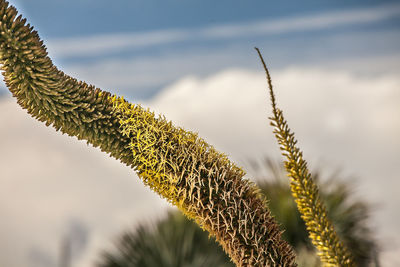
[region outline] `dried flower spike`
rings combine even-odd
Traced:
[[[326,209],[322,202],[318,192],[318,188],[311,176],[310,172],[308,171],[307,164],[303,157],[301,150],[296,145],[297,141],[294,136],[294,132],[291,132],[281,110],[277,108],[270,75],[259,49],[255,48],[258,53],[266,73],[272,105],[273,112],[273,116],[269,118],[274,129],[274,132],[283,155],[286,159],[285,163],[285,167],[291,179],[291,191],[302,217],[306,224],[310,239],[316,248],[324,266],[355,266],[352,257],[340,240],[330,220],[328,219]]]

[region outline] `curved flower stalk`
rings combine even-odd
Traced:
[[[317,186],[312,178],[302,154],[301,150],[296,145],[297,141],[294,136],[294,133],[290,130],[281,110],[277,108],[270,75],[262,56],[258,48],[256,48],[266,73],[273,112],[273,116],[269,118],[274,129],[274,132],[283,155],[286,159],[285,163],[285,167],[291,179],[291,191],[302,217],[305,222],[311,240],[313,244],[317,249],[322,262],[326,266],[355,266],[352,257],[340,240],[330,220],[328,219],[326,209],[321,200]]]
[[[136,170],[143,182],[172,203],[216,238],[237,266],[296,266],[294,254],[290,246],[281,239],[281,233],[256,185],[243,178],[245,172],[230,162],[226,156],[218,152],[195,134],[174,126],[163,117],[156,117],[152,112],[99,89],[70,77],[57,69],[47,55],[46,49],[38,35],[29,24],[25,25],[26,20],[17,15],[17,11],[4,0],[0,0],[0,62],[6,84],[20,106],[27,110],[31,116],[64,133],[84,140]]]

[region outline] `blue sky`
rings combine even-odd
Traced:
[[[79,36],[98,33],[131,32],[176,28],[189,28],[211,26],[216,24],[248,22],[249,21],[312,14],[329,11],[336,11],[368,7],[374,7],[384,4],[393,4],[398,1],[374,1],[370,0],[336,1],[302,1],[300,6],[297,1],[272,1],[254,0],[250,2],[246,1],[232,1],[226,0],[214,1],[208,0],[200,1],[168,0],[162,1],[152,0],[116,1],[112,2],[101,0],[73,0],[69,1],[51,0],[39,0],[35,1],[23,0],[12,1],[26,16],[31,17],[31,22],[39,28],[43,36],[50,38],[70,36]]]
[[[294,1],[247,1],[114,1],[111,5],[109,1],[48,1],[44,0],[32,1],[15,0],[10,2],[16,5],[35,27],[47,44],[51,57],[60,68],[80,78],[117,93],[121,93],[133,99],[146,99],[154,95],[162,88],[183,76],[192,74],[201,75],[208,75],[226,68],[259,68],[253,46],[260,47],[271,66],[276,69],[293,65],[332,64],[342,59],[391,56],[400,52],[400,5],[395,1],[303,1],[300,6]],[[114,65],[125,66],[123,70],[114,69],[102,74],[99,68],[104,70]]]
[[[400,180],[398,176],[400,141],[400,6],[399,1],[304,1],[300,1],[174,0],[109,1],[99,0],[10,0],[35,28],[48,47],[49,54],[57,66],[68,74],[139,103],[165,115],[177,125],[193,130],[240,165],[245,164],[243,159],[268,156],[277,160],[281,158],[267,121],[269,109],[265,89],[265,77],[253,46],[260,47],[270,68],[278,100],[312,167],[322,166],[328,170],[342,169],[345,175],[360,177],[356,194],[379,206],[372,220],[382,243],[385,257],[384,266],[399,266],[400,240],[400,214],[398,210]],[[0,123],[0,153],[1,170],[0,181],[0,212],[3,218],[0,233],[0,265],[11,267],[56,267],[60,240],[79,231],[86,233],[78,246],[81,253],[73,259],[73,267],[90,266],[103,248],[108,248],[117,235],[131,225],[161,216],[168,205],[142,184],[132,171],[99,151],[36,122],[20,109],[4,86],[0,84]]]

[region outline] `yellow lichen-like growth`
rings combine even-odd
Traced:
[[[285,163],[285,167],[291,179],[291,191],[301,215],[306,225],[311,240],[313,244],[318,250],[318,254],[324,266],[355,266],[352,257],[340,240],[330,220],[328,219],[326,209],[322,202],[318,192],[318,188],[311,176],[310,172],[308,171],[307,164],[303,157],[301,150],[296,145],[297,141],[294,136],[294,132],[291,132],[281,110],[277,108],[270,75],[259,49],[256,48],[266,72],[274,116],[270,117],[271,124],[274,128],[274,133],[280,146],[283,155],[286,159]]]
[[[85,83],[66,75],[55,67],[47,54],[45,46],[31,26],[21,16],[17,17],[17,11],[4,0],[0,0],[0,62],[6,84],[20,106],[28,111],[31,116],[64,133],[84,140],[136,170],[142,181],[163,197],[175,205],[189,217],[193,219],[214,236],[237,266],[296,266],[294,254],[290,246],[282,240],[279,228],[270,213],[264,198],[255,184],[243,178],[244,171],[232,163],[225,155],[218,152],[195,134],[174,126],[163,117],[156,117],[152,112]]]

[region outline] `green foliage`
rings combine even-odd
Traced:
[[[215,242],[215,238],[209,238],[207,233],[200,229],[198,225],[184,217],[181,213],[173,212],[169,212],[166,218],[150,226],[143,224],[133,231],[126,232],[118,241],[116,251],[104,253],[98,267],[203,267],[209,267],[213,266],[224,267],[230,267],[235,265],[230,261],[228,256],[224,253],[221,247]]]
[[[215,238],[208,239],[206,232],[202,231],[197,225],[175,212],[170,212],[166,218],[149,227],[144,224],[123,234],[116,244],[116,249],[102,255],[99,267],[120,267],[197,266],[216,266],[221,267],[232,266],[222,249],[215,242]],[[347,247],[354,257],[357,266],[369,267],[377,266],[377,247],[368,224],[369,207],[365,202],[355,199],[351,193],[351,183],[345,181],[337,173],[321,181],[320,176],[320,171],[315,171],[313,176],[320,189],[321,197],[324,201],[331,219]],[[296,251],[296,259],[299,267],[320,267],[321,263],[310,240],[303,220],[291,195],[291,191],[283,167],[266,160],[266,167],[269,172],[268,177],[262,176],[257,176],[258,183],[263,193],[268,197],[270,210],[285,231],[282,237],[291,244]]]
[[[317,249],[322,262],[327,266],[355,266],[351,255],[341,241],[327,215],[326,208],[321,200],[317,185],[312,178],[310,173],[307,167],[307,163],[304,159],[301,150],[296,146],[297,142],[294,136],[294,133],[290,130],[281,110],[277,108],[271,80],[269,72],[261,55],[260,51],[256,48],[265,70],[272,104],[273,117],[270,116],[271,124],[274,128],[275,135],[283,155],[286,159],[285,163],[285,167],[291,179],[290,187],[297,206],[302,218],[305,222],[311,240],[313,244]]]
[[[318,186],[321,198],[326,207],[328,216],[332,222],[337,232],[353,257],[354,261],[357,266],[377,266],[377,254],[378,248],[368,221],[370,213],[370,206],[364,201],[355,198],[352,191],[353,186],[347,177],[341,177],[338,172],[333,174],[322,181],[322,174],[319,169],[313,173],[313,179]],[[285,177],[284,169],[278,165],[266,160],[268,168],[272,173],[272,179],[258,179],[260,187],[269,200],[269,207],[271,212],[282,225],[282,229],[284,229],[283,238],[291,244],[296,249],[297,259],[299,266],[311,266],[311,264],[300,264],[303,259],[320,263],[314,252],[314,248],[308,236],[305,223],[302,219],[295,202],[291,196],[291,192],[288,181]],[[303,257],[308,254],[310,257]]]

